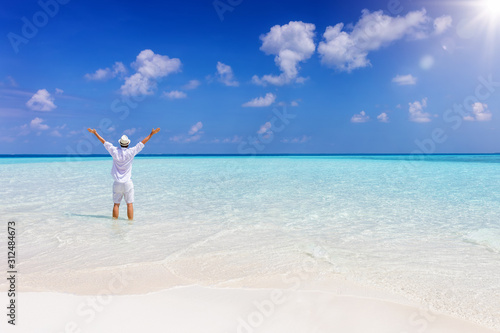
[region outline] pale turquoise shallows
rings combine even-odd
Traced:
[[[500,330],[500,156],[451,155],[426,157],[423,161],[405,156],[197,157],[137,157],[134,163],[132,179],[135,185],[135,222],[127,223],[124,205],[118,221],[111,221],[112,195],[111,158],[91,158],[70,162],[63,158],[0,158],[0,217],[17,221],[19,250],[19,270],[26,275],[46,272],[85,271],[136,264],[158,262],[167,263],[172,271],[194,283],[215,285],[228,281],[241,281],[242,285],[251,280],[299,271],[305,259],[312,258],[319,263],[310,278],[328,280],[329,276],[342,277],[360,284],[383,289],[429,305],[434,309]],[[7,237],[2,229],[2,245]]]

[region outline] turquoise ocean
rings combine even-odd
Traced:
[[[159,289],[171,287],[170,283],[153,282],[155,265],[165,267],[176,276],[192,284],[219,286],[229,283],[243,287],[262,280],[301,270],[304,260],[315,260],[317,265],[307,278],[313,280],[343,279],[393,293],[426,305],[431,309],[500,330],[500,155],[444,155],[422,156],[391,155],[332,156],[137,156],[134,162],[132,178],[135,186],[135,220],[127,222],[125,204],[121,205],[120,220],[111,220],[112,198],[111,157],[68,158],[64,157],[0,157],[0,214],[4,225],[11,220],[16,221],[21,289],[44,291],[79,291],[72,281],[56,281],[49,276],[71,276],[143,266],[149,270],[141,282]],[[5,246],[6,230],[1,230],[1,247]]]

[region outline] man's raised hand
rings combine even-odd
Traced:
[[[153,128],[150,134],[145,138],[141,141],[144,145],[145,144],[150,140],[152,136],[160,131],[160,128],[155,129]]]
[[[90,129],[89,127],[88,130],[89,132],[94,134],[97,137],[100,142],[104,144],[105,142],[105,140],[99,135],[95,129]]]

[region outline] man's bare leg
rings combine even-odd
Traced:
[[[118,219],[119,213],[119,208],[120,204],[116,204],[115,202],[113,209],[113,213],[112,211],[113,217],[114,219]]]
[[[133,208],[133,203],[128,203],[127,206],[127,212],[128,218],[129,220],[133,220],[134,211]]]

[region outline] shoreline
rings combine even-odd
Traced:
[[[126,309],[131,312],[126,315],[127,320],[136,316],[136,310],[132,310],[136,301],[154,314],[166,305],[165,313],[173,317],[195,318],[202,315],[194,311],[190,314],[190,308],[197,309],[200,303],[205,304],[205,308],[221,308],[213,317],[221,325],[225,325],[223,317],[216,319],[235,305],[236,309],[245,309],[267,299],[287,294],[290,301],[284,302],[282,317],[299,318],[302,312],[310,313],[311,318],[302,318],[312,324],[326,320],[324,332],[329,332],[340,327],[342,332],[379,332],[369,325],[356,328],[350,327],[358,321],[374,321],[381,332],[422,332],[425,326],[425,332],[482,333],[498,332],[494,323],[478,322],[479,318],[464,318],[442,310],[433,309],[427,305],[381,288],[359,284],[340,275],[332,275],[311,279],[304,271],[287,274],[228,280],[213,284],[183,278],[166,269],[161,269],[130,264],[120,269],[102,269],[100,275],[94,270],[89,270],[84,274],[80,271],[45,274],[41,277],[39,273],[20,275],[18,293],[20,318],[27,318],[43,327],[50,321],[36,313],[37,304],[44,304],[51,308],[64,304],[85,304],[92,300],[99,300],[100,306],[108,305],[108,299],[113,299],[117,307]],[[280,328],[285,321],[279,320],[270,320],[271,332],[306,332]],[[178,309],[171,301],[173,294],[179,302],[186,304],[186,308]],[[91,325],[84,332],[99,332],[103,328]],[[103,318],[98,321],[108,325],[115,320],[111,318]],[[321,314],[326,312],[336,314],[333,321]],[[199,300],[198,293],[212,295]],[[152,316],[148,319],[152,322],[161,317],[158,313],[157,317]],[[4,293],[6,284],[1,283],[0,292]],[[341,321],[349,316],[353,318],[347,323]],[[180,323],[172,323],[173,327],[180,329]],[[249,329],[235,332],[248,333],[253,331]],[[383,315],[382,319],[374,317],[374,313]],[[145,313],[140,315],[146,319],[151,314]],[[281,307],[283,303],[273,302],[275,306]],[[52,285],[46,285],[42,281],[51,281]],[[269,332],[260,329],[254,332]],[[131,325],[137,324],[133,318]],[[359,313],[355,312],[359,309],[364,309]],[[60,329],[54,332],[66,332]],[[211,318],[207,314],[206,321]]]
[[[141,295],[89,295],[85,296],[52,292],[25,292],[19,294],[18,322],[15,327],[5,327],[4,332],[31,332],[43,328],[52,332],[136,332],[147,327],[149,332],[158,332],[168,330],[192,332],[231,332],[240,333],[261,332],[286,333],[312,332],[316,333],[338,331],[351,333],[382,332],[477,333],[492,333],[496,331],[468,322],[412,305],[377,298],[354,295],[339,295],[328,291],[231,288],[221,288],[191,285],[176,287]],[[0,327],[7,326],[3,321]]]

